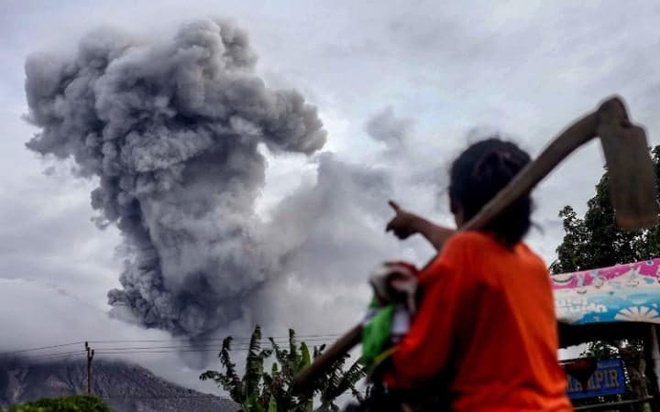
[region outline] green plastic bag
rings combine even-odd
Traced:
[[[389,348],[391,333],[392,320],[396,309],[395,305],[389,305],[378,309],[378,312],[372,318],[367,321],[363,327],[362,340],[362,362],[365,366],[369,375],[377,365],[377,359]]]

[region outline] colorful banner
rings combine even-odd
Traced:
[[[597,368],[588,380],[587,389],[583,390],[582,386],[575,377],[567,374],[568,382],[567,393],[570,399],[576,399],[623,393],[625,389],[624,373],[621,359],[611,359],[609,360],[600,360],[597,364]]]
[[[558,320],[562,322],[577,324],[583,324],[605,322],[647,322],[660,324],[660,258],[647,261],[592,270],[552,276],[556,311]]]

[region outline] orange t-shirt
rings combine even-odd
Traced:
[[[440,376],[449,377],[448,393],[453,411],[513,412],[528,411],[560,412],[573,410],[566,394],[566,377],[558,362],[558,337],[550,280],[545,263],[522,242],[509,250],[489,236],[478,232],[463,232],[455,235],[448,241],[438,258],[419,274],[419,280],[423,292],[421,304],[409,331],[392,357],[393,370],[385,379],[390,388],[408,388]]]

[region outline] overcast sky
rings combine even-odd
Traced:
[[[646,126],[651,145],[660,144],[659,96],[660,5],[645,1],[547,2],[525,0],[500,2],[364,1],[159,1],[0,1],[0,307],[4,349],[18,349],[89,339],[168,339],[163,331],[148,330],[108,317],[107,291],[117,287],[122,265],[119,230],[111,226],[102,231],[94,225],[89,193],[98,182],[72,177],[69,164],[44,159],[24,147],[37,130],[22,119],[26,111],[24,62],[31,52],[73,54],[81,37],[101,26],[115,27],[148,44],[172,37],[182,23],[209,18],[231,19],[248,32],[259,59],[255,70],[271,88],[297,88],[318,110],[329,138],[325,147],[314,156],[269,154],[266,182],[256,208],[261,220],[309,219],[306,245],[297,254],[291,272],[274,280],[261,296],[273,301],[266,313],[255,313],[252,319],[270,322],[269,334],[284,336],[289,325],[302,334],[339,333],[359,318],[370,293],[364,284],[368,269],[384,259],[405,257],[421,264],[433,254],[420,240],[400,243],[380,232],[390,216],[386,203],[390,195],[406,207],[444,223],[451,222],[443,194],[449,162],[473,140],[493,130],[513,139],[535,155],[557,132],[612,93],[623,95],[635,121]],[[558,210],[569,203],[582,213],[602,172],[603,161],[598,144],[590,144],[570,158],[534,192],[537,208],[534,218],[540,227],[530,237],[531,245],[551,264],[562,235]],[[199,388],[196,369],[173,355],[138,359],[172,381]],[[250,319],[217,332],[244,334]],[[308,205],[308,214],[291,216],[289,205]]]

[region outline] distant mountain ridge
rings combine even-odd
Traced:
[[[231,400],[181,387],[157,377],[143,367],[119,361],[94,360],[93,368],[93,393],[103,399],[113,408],[120,412],[231,412],[238,411],[237,405]],[[86,361],[53,361],[41,363],[32,363],[19,359],[0,359],[0,408],[13,404],[31,401],[44,397],[58,397],[86,393],[87,383]]]

